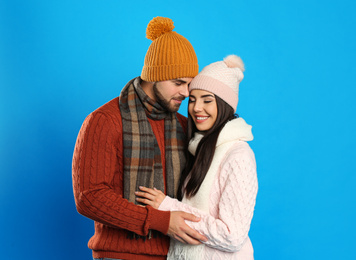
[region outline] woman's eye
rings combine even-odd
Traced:
[[[195,101],[196,100],[190,99],[189,98],[188,102],[191,103]]]
[[[205,101],[203,102],[205,103],[211,103],[213,101],[207,100]]]

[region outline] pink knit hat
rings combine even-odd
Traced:
[[[238,102],[239,83],[241,82],[244,77],[243,70],[244,72],[244,65],[240,57],[233,55],[229,55],[222,61],[216,62],[209,65],[204,68],[191,82],[189,87],[189,91],[195,89],[199,89],[208,91],[218,96],[222,99],[233,108],[235,113]]]

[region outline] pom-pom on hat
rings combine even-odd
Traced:
[[[204,68],[192,81],[189,86],[189,91],[195,89],[199,89],[211,92],[222,99],[233,108],[235,113],[238,102],[239,83],[241,82],[244,77],[243,71],[245,70],[244,65],[240,57],[233,55],[229,55],[222,61],[216,62],[209,65]]]
[[[174,27],[172,19],[161,17],[154,17],[149,23],[146,30],[146,37],[152,41],[152,42],[146,54],[144,64],[141,75],[141,78],[146,81],[152,82],[169,80],[178,78],[191,77],[195,77],[199,72],[197,57],[193,48],[189,41],[179,34],[173,31]]]

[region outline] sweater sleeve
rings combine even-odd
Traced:
[[[216,218],[200,210],[171,198],[167,196],[161,204],[159,210],[183,211],[194,214],[202,219],[198,222],[194,222],[186,221],[188,225],[206,236],[209,240],[203,243],[208,246],[222,251],[231,252],[235,252],[240,250],[247,238],[253,214],[258,187],[257,180],[255,159],[252,151],[248,146],[249,150],[234,152],[230,153],[222,166],[220,173],[216,175],[220,191],[212,191],[210,199],[215,196],[220,196],[217,207],[218,217]]]
[[[128,230],[136,233],[140,235],[147,235],[149,229],[154,229],[166,234],[168,230],[170,216],[170,212],[163,212],[150,207],[142,207],[134,204],[123,198],[122,194],[123,176],[122,148],[121,131],[121,121],[108,114],[100,112],[93,112],[85,120],[79,133],[75,147],[73,158],[72,169],[73,187],[76,206],[79,213],[89,218],[104,224],[114,227]]]

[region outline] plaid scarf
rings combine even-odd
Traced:
[[[147,117],[156,120],[160,120],[164,119],[165,133],[166,182],[166,193],[171,197],[176,197],[176,193],[181,172],[185,162],[185,155],[184,151],[186,138],[183,130],[177,118],[175,113],[171,113],[162,108],[159,104],[150,98],[142,89],[140,83],[141,79],[138,77],[129,82],[121,92],[119,104],[121,112],[123,129],[124,169],[124,197],[130,201],[138,204],[135,200],[135,196],[134,192],[137,191],[139,186],[143,186],[151,188],[156,188],[162,191],[165,191],[165,186],[163,178],[163,171],[161,159],[161,153],[158,144]]]

